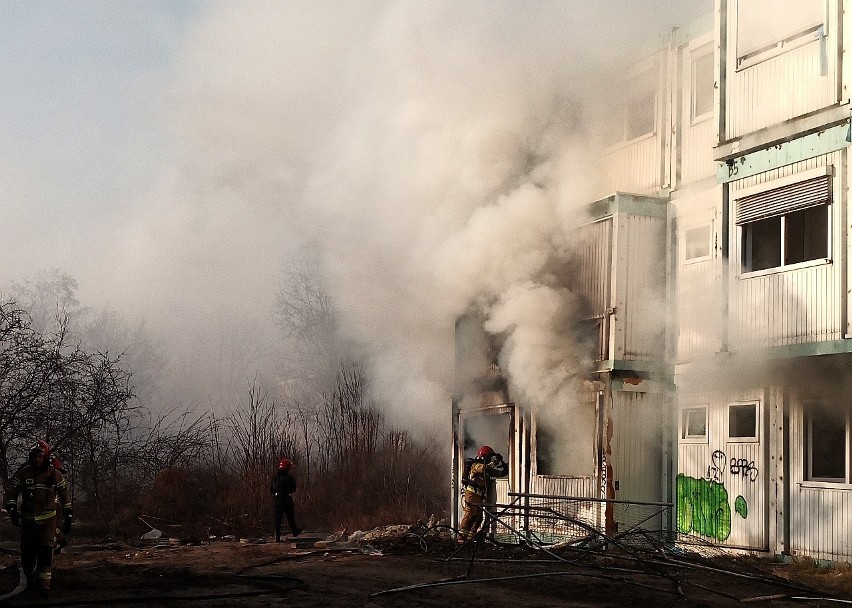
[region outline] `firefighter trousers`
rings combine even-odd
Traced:
[[[27,579],[28,588],[32,589],[37,588],[46,591],[50,589],[53,551],[55,541],[56,525],[56,517],[37,522],[24,519],[21,523],[21,565]]]
[[[465,491],[463,502],[463,517],[460,523],[460,534],[464,539],[473,533],[476,533],[483,521],[483,513],[482,506],[485,502],[485,497],[470,491]]]
[[[288,494],[284,499],[274,505],[274,516],[276,541],[280,541],[281,535],[281,526],[283,517],[286,516],[292,535],[297,536],[301,531],[296,524],[294,510],[294,502]]]

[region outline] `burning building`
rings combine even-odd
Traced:
[[[599,518],[609,528],[618,528],[618,500],[672,503],[672,512],[654,525],[730,548],[831,560],[852,560],[852,431],[852,399],[846,397],[852,359],[848,204],[851,64],[844,59],[851,44],[841,0],[717,0],[715,14],[672,32],[668,40],[624,72],[607,97],[603,150],[598,165],[605,177],[599,195],[587,200],[585,220],[574,229],[562,287],[579,300],[563,330],[581,353],[560,378],[561,388],[541,397],[515,387],[524,367],[511,368],[505,353],[513,340],[476,307],[456,324],[457,387],[453,407],[454,464],[458,484],[461,460],[486,442],[503,453],[511,465],[511,476],[497,481],[497,502],[507,502],[513,494],[601,499]]]

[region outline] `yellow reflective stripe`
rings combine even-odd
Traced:
[[[38,578],[44,580],[50,580],[52,576],[52,572],[39,572],[38,574]]]
[[[59,488],[63,488],[68,486],[68,482],[67,479],[63,479],[61,482],[57,483],[55,487]]]
[[[69,510],[72,506],[72,503],[70,502],[69,502],[63,505],[62,504],[63,508],[68,508]]]
[[[34,489],[45,490],[52,490],[54,486],[51,486],[43,484],[33,484],[32,488]]]
[[[33,516],[34,521],[39,522],[37,521],[42,521],[53,518],[57,515],[55,509],[54,511],[48,512]]]

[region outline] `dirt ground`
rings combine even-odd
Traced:
[[[664,575],[638,574],[633,567],[618,570],[609,558],[556,569],[533,556],[512,551],[510,563],[501,562],[498,555],[462,551],[447,562],[455,546],[418,546],[403,542],[359,546],[333,545],[316,549],[311,538],[296,544],[217,542],[196,546],[177,545],[137,546],[122,544],[78,546],[55,558],[52,594],[47,598],[37,598],[24,593],[5,601],[5,605],[74,606],[121,605],[266,607],[272,605],[304,607],[344,606],[384,608],[421,606],[512,607],[695,606],[710,607],[738,605],[737,598],[758,606],[837,606],[835,602],[791,599],[797,596],[815,597],[818,591],[832,598],[852,598],[852,568],[823,569],[801,564],[786,565],[756,558],[703,560],[700,568],[667,564]],[[14,543],[1,543],[0,552],[0,596],[15,589],[19,578]],[[427,587],[384,594],[393,588],[456,578],[465,575],[472,562],[471,576],[478,582]],[[810,586],[810,591],[788,588],[767,580],[771,575]]]

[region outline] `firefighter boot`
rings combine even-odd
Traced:
[[[38,587],[37,591],[40,596],[45,597],[49,595],[51,583],[51,572],[50,571],[46,572],[38,572]]]

